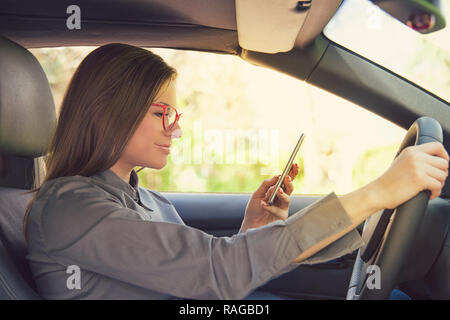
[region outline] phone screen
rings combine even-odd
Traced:
[[[268,202],[268,205],[272,206],[275,199],[276,195],[276,194],[279,188],[284,180],[286,176],[289,172],[291,168],[295,158],[297,154],[304,139],[305,135],[302,133],[286,165],[283,171],[276,184],[272,194],[271,195]]]

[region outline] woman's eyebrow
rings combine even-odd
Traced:
[[[167,106],[171,106],[171,105],[165,102],[159,101],[155,103],[160,104],[162,104]]]

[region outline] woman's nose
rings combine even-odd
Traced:
[[[183,137],[182,136],[182,130],[178,122],[177,122],[171,130],[171,137],[174,139]]]

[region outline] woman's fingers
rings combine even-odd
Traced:
[[[429,175],[426,179],[427,189],[430,190],[431,194],[430,196],[430,200],[432,200],[436,198],[440,195],[442,187],[442,183],[438,180],[430,176]]]
[[[291,195],[294,189],[293,183],[292,182],[296,177],[298,174],[299,170],[299,166],[296,162],[295,164],[293,164],[290,170],[288,175],[286,175],[284,182],[284,191],[289,195]]]
[[[290,169],[289,173],[290,174],[288,175],[295,176],[296,173],[298,173],[298,165],[297,163],[293,163]]]
[[[449,162],[443,158],[436,156],[426,155],[426,159],[425,161],[430,165],[434,167],[442,170],[448,172],[449,164]]]
[[[272,194],[274,189],[275,189],[275,185],[272,186],[268,189],[267,190],[266,195],[263,200],[267,202]],[[285,191],[280,187],[279,186],[277,193],[277,197],[280,193],[280,189],[281,190]]]
[[[290,170],[288,175],[286,175],[284,182],[283,180],[284,186],[284,192],[285,192],[289,195],[292,193],[294,188],[292,182],[295,178],[297,175],[299,171],[299,165],[297,164],[293,164]],[[272,178],[264,180],[255,192],[255,194],[261,196],[265,194],[267,195],[269,192],[268,190],[276,184],[278,180],[281,175],[277,175],[272,177]]]
[[[274,185],[270,187],[269,187],[266,193],[264,199],[263,197],[263,201],[268,202],[270,198],[270,197],[272,194],[275,187],[275,185]],[[281,190],[278,190],[278,194],[280,191]],[[281,189],[281,188],[282,187],[278,188]]]
[[[284,210],[288,209],[289,208],[290,198],[288,194],[284,192],[282,188],[280,188],[277,193],[277,196],[279,201],[275,202],[275,205]]]
[[[274,205],[284,210],[288,209],[290,201],[290,199],[289,195],[284,192],[283,188],[280,187],[277,192],[274,202]],[[262,200],[266,203],[268,203],[270,197],[275,187],[276,186],[271,186],[268,190],[264,199]]]
[[[293,180],[294,180],[297,175],[298,175],[299,169],[299,165],[296,163],[294,163],[291,167],[291,168],[287,176],[290,176],[292,181]]]
[[[289,195],[293,192],[294,188],[292,181],[292,180],[291,176],[287,175],[285,178],[284,185],[284,192]]]
[[[427,143],[415,146],[408,148],[416,148],[416,149],[424,152],[430,155],[437,156],[446,160],[447,164],[450,160],[448,153],[442,144],[438,142],[430,142],[432,143]]]
[[[271,186],[275,185],[281,175],[277,175],[269,179],[264,180],[261,184],[259,188],[257,189],[255,193],[258,194],[262,195],[267,194],[268,190]]]
[[[443,187],[448,175],[449,160],[447,152],[441,143],[433,142],[413,147],[416,149],[415,157],[413,154],[411,157],[415,163],[412,167],[415,168],[417,176],[422,176],[419,171],[423,171],[428,177],[424,177],[425,188],[430,190],[435,193],[433,194],[440,193],[440,189]],[[439,184],[439,187],[436,183],[436,180]],[[429,177],[433,179],[427,179]]]
[[[266,212],[272,215],[277,219],[281,219],[285,220],[288,216],[288,210],[290,201],[290,197],[285,193],[281,187],[278,189],[273,205],[269,206],[268,201],[272,193],[275,188],[275,184],[267,190],[265,198],[260,202],[261,208]]]
[[[439,196],[445,180],[448,175],[448,155],[441,143],[428,143],[422,145],[407,147],[401,153],[393,162],[387,171],[378,179],[374,182],[377,200],[381,207],[392,209],[410,199],[421,191],[427,189],[431,191],[430,200]]]
[[[440,169],[437,168],[433,166],[427,165],[425,171],[426,169],[426,173],[431,177],[437,180],[441,183],[441,186],[442,188],[448,175],[448,173],[446,170]]]
[[[448,172],[429,165],[427,165],[425,169],[427,176],[425,179],[426,189],[430,190],[431,191],[430,200],[431,200],[439,196],[444,185],[447,177],[448,177]]]
[[[448,159],[448,154],[443,145],[437,142],[436,142],[405,148],[405,157],[408,159],[409,167],[408,173],[414,177],[414,181],[422,190],[426,189],[431,191],[430,199],[433,199],[439,196],[446,180],[448,176],[448,168],[449,164]]]
[[[263,209],[264,210],[269,213],[273,215],[278,219],[280,219],[284,220],[287,218],[288,214],[287,209],[283,209],[273,205],[271,206],[268,205],[265,201],[261,201],[261,205]]]
[[[273,192],[275,188],[276,184],[275,182],[275,184],[269,187],[267,191],[263,200],[267,202],[269,201],[269,199]],[[280,186],[277,192],[277,197],[280,193],[280,189],[282,189],[281,186]]]

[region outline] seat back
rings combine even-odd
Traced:
[[[0,299],[17,299],[21,300],[28,299],[41,299],[37,293],[35,285],[25,257],[27,253],[27,247],[22,229],[22,220],[26,205],[31,197],[31,194],[23,195],[26,190],[22,189],[8,188],[0,187],[0,285]]]
[[[29,51],[18,44],[0,36],[0,211],[0,299],[40,299],[35,286],[26,258],[27,250],[22,223],[27,205],[33,194],[24,194],[36,185],[40,185],[40,179],[42,175],[42,156],[44,156],[56,122],[56,112],[52,94],[45,73],[37,60]]]

